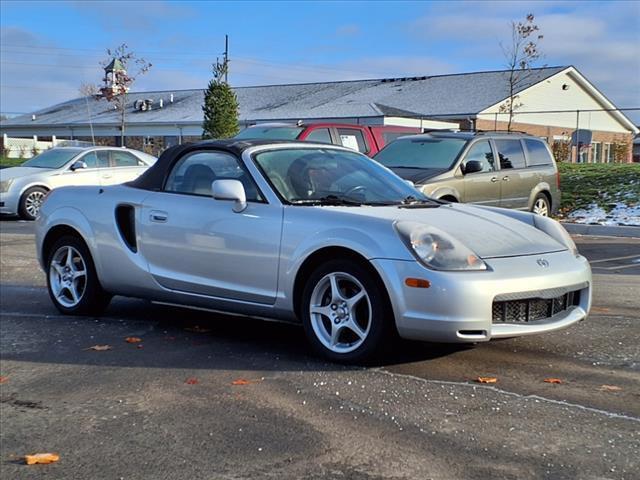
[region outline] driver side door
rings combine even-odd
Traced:
[[[140,251],[147,261],[150,273],[159,284],[168,289],[219,298],[263,304],[273,304],[276,298],[279,257],[282,223],[282,206],[268,204],[248,172],[237,158],[229,153],[215,150],[202,150],[188,153],[175,164],[168,176],[162,191],[154,192],[145,199],[140,215]],[[243,183],[247,199],[247,208],[239,213],[233,211],[231,201],[213,199],[211,192],[212,181],[221,179],[236,179]]]

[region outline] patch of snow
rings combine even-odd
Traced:
[[[629,205],[622,203],[617,203],[615,207],[607,214],[602,208],[595,204],[591,204],[588,208],[575,210],[568,215],[569,220],[576,223],[587,224],[595,224],[613,226],[640,226],[640,205]]]

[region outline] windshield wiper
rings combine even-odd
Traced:
[[[334,205],[357,206],[361,206],[363,202],[352,200],[332,194],[333,195],[328,195],[314,199],[292,199],[290,202],[297,205]]]
[[[419,206],[425,208],[433,207],[432,208],[438,207],[442,204],[434,199],[426,198],[418,198],[413,195],[409,195],[402,200],[401,205],[403,207]]]

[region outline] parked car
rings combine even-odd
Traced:
[[[419,128],[386,125],[382,126],[373,126],[332,123],[325,123],[305,124],[300,122],[295,124],[283,123],[269,123],[259,124],[246,128],[236,135],[236,139],[296,140],[341,145],[347,147],[369,156],[373,156],[387,144],[399,137],[411,134],[422,133]]]
[[[48,195],[36,223],[37,252],[53,303],[63,314],[96,314],[108,304],[112,295],[146,298],[156,302],[301,322],[311,344],[323,355],[335,361],[360,362],[379,352],[397,332],[403,338],[445,342],[474,342],[554,331],[586,318],[591,304],[591,273],[588,261],[578,254],[575,244],[561,225],[550,218],[513,210],[432,201],[371,158],[342,147],[295,142],[251,141],[230,140],[170,147],[151,168],[132,183],[102,188],[90,187],[59,188]]]
[[[559,174],[551,151],[545,141],[537,137],[519,133],[481,132],[432,132],[424,135],[400,138],[390,144],[375,156],[375,160],[386,166],[403,178],[411,181],[427,196],[452,202],[462,202],[532,211],[540,215],[547,216],[557,210],[560,204],[560,189]]]
[[[48,150],[26,161],[20,166],[0,170],[0,214],[17,214],[24,219],[31,220],[36,218],[43,200],[49,191],[62,186],[75,185],[110,185],[133,180],[156,161],[156,157],[132,149],[101,147],[61,147]]]

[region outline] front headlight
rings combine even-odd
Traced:
[[[7,179],[9,180],[0,181],[0,192],[3,193],[7,192],[13,182],[13,179]]]
[[[578,250],[574,242],[569,234],[560,223],[550,218],[539,215],[533,215],[534,226],[568,248],[574,255],[578,256]]]
[[[421,262],[429,268],[436,270],[454,271],[473,270],[486,270],[487,266],[475,253],[450,235],[436,228],[415,222],[396,222],[395,227],[402,240],[417,258]]]

